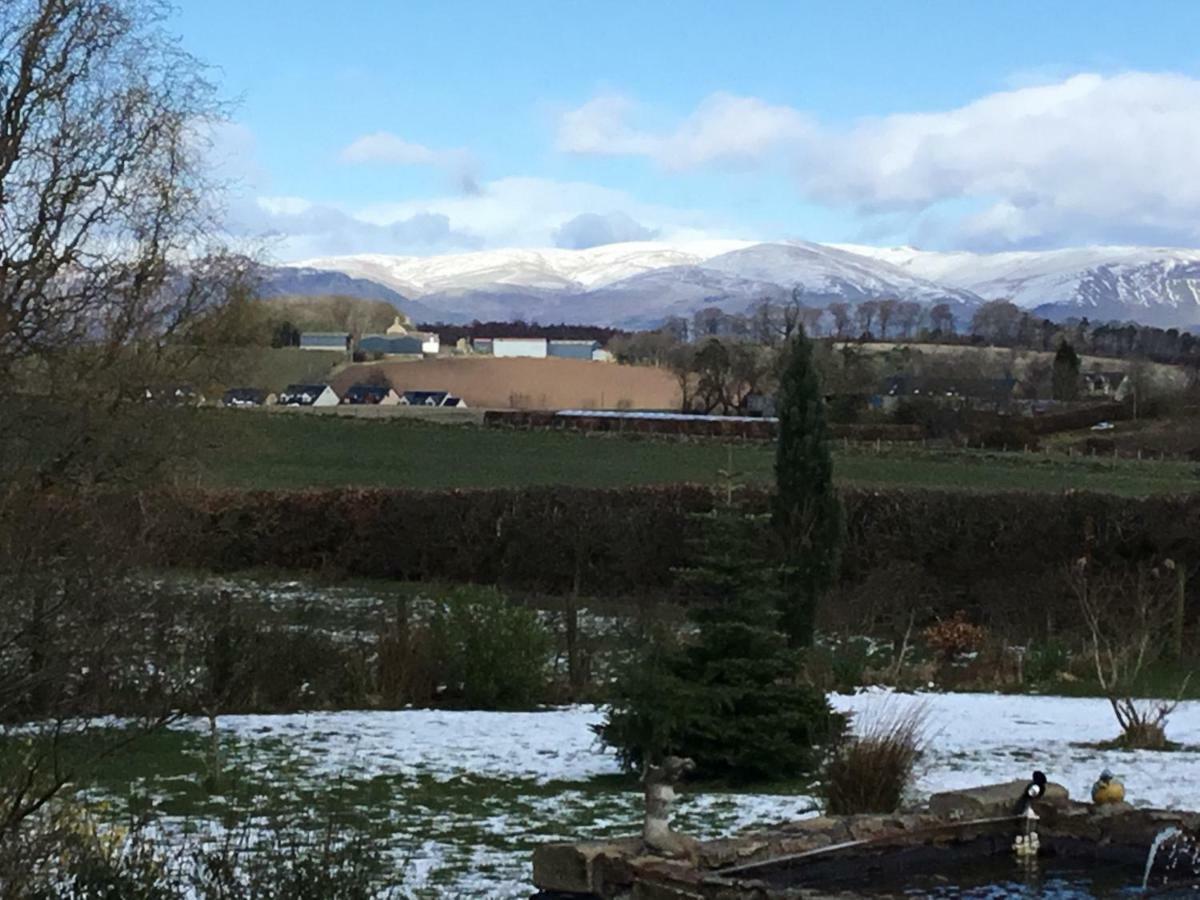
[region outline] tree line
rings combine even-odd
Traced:
[[[697,311],[691,318],[671,317],[657,330],[617,337],[610,348],[622,360],[662,364],[673,344],[702,342],[709,338],[744,340],[772,348],[786,342],[800,327],[810,336],[862,342],[907,342],[994,346],[1052,352],[1064,341],[1069,341],[1078,353],[1119,358],[1142,358],[1165,364],[1200,365],[1200,339],[1185,330],[1144,325],[1131,322],[1094,322],[1083,316],[1058,323],[1022,309],[1007,299],[991,300],[971,310],[942,302],[931,306],[895,299],[866,300],[855,304],[840,300],[821,307],[810,303],[813,299],[797,287],[786,301],[761,300],[744,313],[728,313],[713,305]]]

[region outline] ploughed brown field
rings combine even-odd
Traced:
[[[380,362],[351,365],[334,376],[333,385],[340,392],[356,382],[367,381],[372,372],[383,370],[398,393],[410,390],[444,390],[463,398],[469,406],[479,408],[554,409],[579,408],[678,409],[679,391],[675,378],[666,370],[647,366],[631,366],[571,359],[446,358],[415,361]]]

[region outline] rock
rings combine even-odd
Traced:
[[[599,894],[602,887],[596,869],[596,860],[608,857],[626,857],[635,855],[640,852],[642,842],[638,839],[627,839],[619,841],[544,844],[535,848],[533,856],[533,882],[540,890],[584,894]]]
[[[990,818],[1015,814],[1019,801],[1029,782],[1023,780],[935,794],[929,800],[930,813],[941,818],[952,819]],[[1049,783],[1043,797],[1035,802],[1035,810],[1042,804],[1062,805],[1069,800],[1069,792],[1061,784]]]

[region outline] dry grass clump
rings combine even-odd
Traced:
[[[898,706],[889,704],[859,717],[854,730],[835,749],[825,768],[826,812],[833,815],[895,812],[913,780],[915,766],[927,743],[927,708],[920,704]]]

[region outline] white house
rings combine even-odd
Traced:
[[[308,406],[321,407],[338,405],[340,401],[338,396],[331,386],[324,384],[292,384],[279,394],[277,404],[283,406]]]
[[[548,357],[548,341],[544,338],[494,338],[492,344],[492,353],[495,358],[536,358],[543,359]]]

